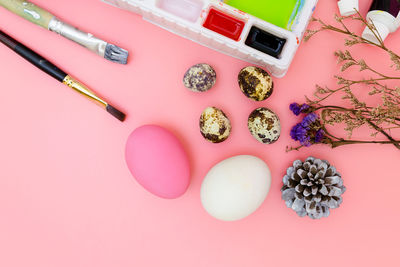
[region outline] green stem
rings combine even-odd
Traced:
[[[398,141],[393,138],[383,129],[378,126],[369,119],[364,117],[365,116],[360,116],[365,119],[368,124],[372,127],[378,132],[384,135],[389,141],[368,141],[350,140],[346,140],[342,138],[337,137],[333,135],[326,129],[325,125],[322,125],[322,129],[324,130],[325,134],[337,140],[339,141],[333,141],[332,139],[328,139],[331,141],[328,143],[342,142],[346,142],[361,143],[372,143],[389,144],[393,144],[396,148],[400,150],[400,141]],[[356,117],[355,111],[352,111],[353,115],[355,115]],[[342,108],[340,107],[332,106],[336,108]],[[334,147],[333,144],[332,147]]]
[[[373,69],[369,69],[372,71],[381,76],[383,77],[381,78],[373,78],[365,80],[353,81],[350,82],[359,83],[372,82],[386,80],[400,80],[400,77],[394,77],[388,76],[381,74],[380,73],[373,70]]]
[[[354,144],[394,144],[393,142],[389,141],[370,141],[352,140],[342,140],[340,141],[332,141],[327,144],[331,145],[333,149],[334,148],[345,145]],[[397,141],[397,145],[398,145],[400,144],[400,141]],[[399,149],[400,149],[399,145],[395,147]]]
[[[333,142],[333,140],[334,139],[338,140],[340,141],[344,141],[344,139],[342,138],[337,137],[332,134],[326,129],[325,125],[323,125],[321,126],[322,130],[326,133],[324,134],[328,136],[331,138],[333,138],[333,139],[328,139],[330,138],[327,139]]]
[[[295,151],[293,150],[298,151],[305,146],[301,145],[301,146],[295,147],[286,147],[286,152]]]
[[[394,146],[400,150],[400,142],[394,139],[384,130],[375,124],[369,119],[366,119],[369,124],[377,131],[383,134]]]
[[[358,110],[346,108],[338,106],[331,105],[323,106],[322,105],[318,107],[313,107],[312,109],[313,111],[317,111],[321,109],[337,110],[344,111],[352,112],[353,113],[357,111]],[[370,114],[369,111],[365,110],[359,110],[363,113],[367,113]],[[394,118],[394,120],[399,121],[400,121],[400,118]],[[370,107],[365,107],[368,109],[373,109]]]

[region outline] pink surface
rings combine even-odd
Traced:
[[[134,130],[128,138],[125,151],[125,156],[127,165],[133,176],[140,184],[150,192],[158,196],[169,199],[177,198],[185,193],[189,185],[190,179],[189,159],[180,141],[169,131],[159,126],[151,125],[144,125]]]
[[[248,64],[183,39],[144,21],[140,17],[109,6],[97,0],[75,1],[60,0],[54,1],[36,0],[35,2],[84,29],[130,50],[131,56],[128,66],[112,64],[76,45],[0,9],[0,28],[27,44],[79,78],[128,114],[127,122],[121,123],[88,101],[39,71],[0,44],[0,122],[0,267],[69,267],[184,266],[199,267],[330,266],[399,266],[400,184],[399,160],[400,152],[389,146],[360,145],[334,149],[318,146],[298,152],[286,153],[285,148],[290,142],[288,132],[297,119],[287,111],[290,101],[303,101],[303,95],[312,93],[315,83],[334,85],[332,74],[339,70],[332,52],[342,46],[342,37],[331,33],[323,33],[301,46],[286,77],[275,81],[275,91],[271,98],[263,103],[255,103],[243,97],[236,83],[237,72]],[[144,124],[159,124],[169,129],[181,139],[190,159],[192,174],[190,187],[185,195],[175,200],[165,200],[148,193],[132,177],[124,161],[124,149],[127,138],[133,129]],[[252,154],[266,160],[272,172],[271,190],[265,202],[256,213],[241,221],[230,223],[217,221],[204,211],[200,202],[200,185],[209,168],[221,160],[239,154]],[[297,158],[304,159],[308,154],[328,160],[342,173],[347,189],[342,206],[333,212],[329,218],[317,221],[299,217],[286,207],[280,196],[281,179],[287,167]],[[261,104],[273,109],[281,118],[283,135],[277,143],[269,146],[258,143],[247,130],[247,115]],[[230,116],[233,128],[231,137],[224,143],[216,145],[206,142],[199,133],[198,122],[201,111],[210,104],[220,107]],[[205,61],[215,67],[219,78],[215,88],[204,94],[195,94],[185,89],[180,81],[188,66]],[[386,64],[388,58],[372,47],[362,46],[356,55],[367,55],[375,66]],[[337,1],[321,0],[315,15],[331,21]],[[400,31],[387,39],[387,45],[399,53]],[[365,15],[369,1],[361,1],[361,11]],[[362,26],[355,26],[358,32],[362,32]]]

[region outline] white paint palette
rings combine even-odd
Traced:
[[[137,13],[150,22],[181,36],[221,52],[248,62],[264,67],[276,77],[282,77],[286,74],[300,43],[318,0],[297,0],[296,7],[296,12],[286,28],[277,26],[271,23],[244,12],[219,0],[101,0],[117,7]]]

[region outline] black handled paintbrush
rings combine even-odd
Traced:
[[[35,52],[17,41],[0,30],[0,42],[4,44],[18,54],[34,65],[54,78],[60,82],[65,84],[76,91],[85,96],[103,108],[109,113],[119,120],[123,122],[125,118],[125,114],[115,108],[108,103],[86,87],[86,86],[70,76],[66,73],[40,55]]]

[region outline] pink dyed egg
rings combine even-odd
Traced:
[[[186,153],[180,141],[169,131],[159,126],[153,125],[145,125],[138,128],[132,132],[127,141],[125,155],[127,164],[130,171],[137,181],[146,189],[153,194],[163,198],[171,199],[176,198],[184,194],[188,187],[190,178],[190,174],[189,161]]]

